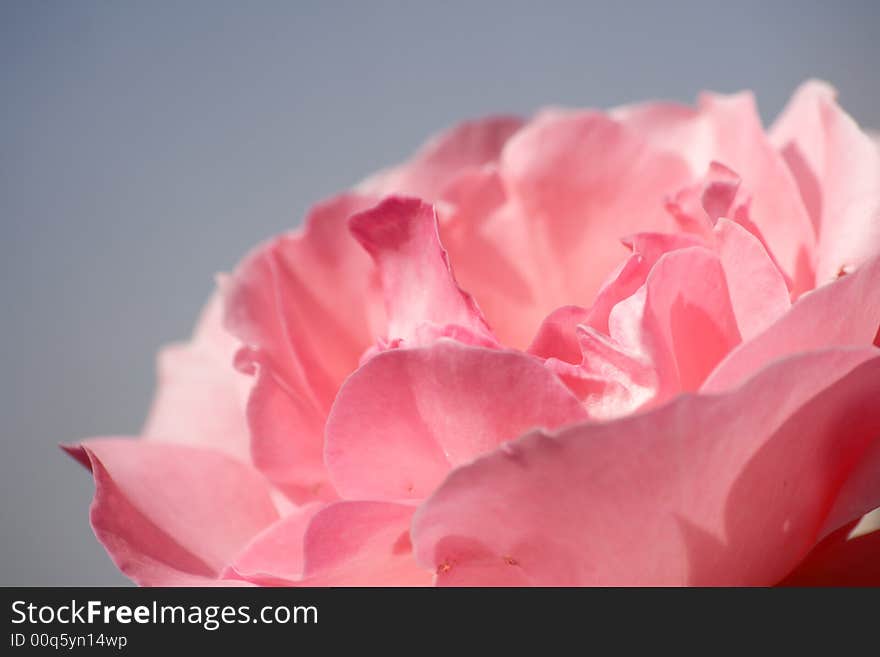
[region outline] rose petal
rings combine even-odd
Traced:
[[[149,416],[142,433],[145,439],[218,449],[244,462],[250,462],[248,429],[245,422],[244,411],[249,379],[233,367],[233,357],[240,344],[222,328],[222,298],[215,292],[203,311],[192,339],[189,343],[165,347],[159,356],[158,385]]]
[[[694,173],[706,171],[712,161],[720,162],[736,172],[752,195],[751,216],[766,239],[775,257],[793,282],[795,294],[799,294],[812,287],[814,276],[812,259],[815,249],[815,233],[791,172],[764,132],[752,95],[746,92],[729,96],[702,94],[696,109],[670,104],[651,103],[621,108],[613,111],[612,115],[659,148],[686,156]]]
[[[582,354],[581,375],[576,369],[548,361],[549,365],[578,396],[595,419],[608,419],[625,415],[649,404],[657,404],[684,390],[696,390],[712,369],[741,340],[728,294],[725,275],[719,257],[704,247],[674,248],[686,244],[676,240],[654,239],[659,236],[640,235],[633,239],[634,248],[645,249],[645,265],[653,258],[657,258],[644,283],[632,296],[615,304],[607,318],[609,335],[605,335],[591,326],[578,326],[576,330]],[[644,275],[644,267],[636,257],[629,275],[625,264],[621,277],[606,290],[611,294],[622,292]],[[675,249],[660,255],[664,247]]]
[[[247,418],[251,433],[251,452],[254,465],[280,490],[293,500],[301,504],[309,501],[335,499],[336,495],[327,474],[323,459],[323,435],[325,415],[316,411],[298,391],[289,387],[273,370],[271,364],[263,363],[256,368],[256,380],[247,405]]]
[[[681,234],[649,233],[640,233],[623,238],[622,242],[632,250],[632,254],[612,275],[599,291],[593,305],[590,309],[586,324],[605,334],[609,332],[608,319],[613,308],[617,303],[633,295],[646,281],[651,270],[661,256],[668,252],[689,247],[703,245],[702,241],[692,236]]]
[[[412,525],[416,554],[421,565],[438,569],[438,584],[460,565],[471,569],[470,585],[484,583],[472,555],[513,563],[532,582],[545,585],[771,584],[780,580],[812,548],[828,507],[862,453],[880,438],[880,360],[875,349],[817,351],[771,365],[735,392],[720,396],[684,396],[654,411],[603,424],[581,424],[554,435],[534,433],[507,444],[490,455],[455,470],[419,510]],[[498,578],[494,569],[487,574],[492,582]]]
[[[275,584],[283,582],[294,582],[302,578],[304,567],[304,538],[311,519],[324,507],[320,504],[310,504],[299,508],[274,523],[255,536],[224,573],[230,578],[237,578],[259,584]]]
[[[762,331],[787,312],[791,305],[789,293],[785,280],[759,240],[738,224],[720,217],[714,228],[719,256],[722,264],[733,310],[742,339],[747,341]]]
[[[381,332],[383,323],[381,303],[373,263],[347,231],[347,219],[354,213],[371,205],[374,201],[368,197],[344,195],[316,206],[307,217],[305,228],[301,233],[277,238],[249,255],[231,277],[227,297],[226,326],[272,367],[273,371],[314,406],[317,412],[327,412],[340,382],[357,366],[361,355]]]
[[[586,417],[584,410],[562,383],[536,359],[516,352],[475,348],[444,339],[428,348],[389,351],[374,357],[346,381],[334,405],[326,427],[325,460],[334,484],[342,496],[351,499],[419,499],[430,493],[452,466],[465,462],[534,427],[554,428]]]
[[[124,439],[90,439],[66,450],[73,456],[90,467],[95,479],[96,489],[90,515],[94,532],[121,571],[141,585],[187,584],[187,578],[216,578],[223,568],[253,536],[277,519],[278,515],[270,497],[269,489],[260,475],[244,464],[213,450]]]
[[[575,306],[564,306],[552,312],[541,325],[531,345],[527,351],[541,358],[555,358],[570,363],[580,363],[582,359],[580,346],[576,333],[576,327],[580,324],[586,324],[590,314],[588,310]]]
[[[771,129],[772,140],[783,154],[797,182],[818,231],[817,282],[822,284],[835,279],[841,271],[850,271],[865,262],[880,250],[880,153],[873,142],[837,104],[835,90],[825,83],[811,80],[800,87]]]
[[[803,561],[779,585],[784,586],[849,586],[880,586],[880,530],[853,538],[847,538],[853,526],[848,525],[839,529],[817,545]]]
[[[863,346],[873,344],[880,322],[880,258],[876,258],[855,271],[802,297],[782,317],[760,334],[739,346],[726,356],[701,387],[702,392],[710,393],[723,391],[736,385],[771,361],[794,353],[832,346]]]
[[[494,342],[493,336],[473,298],[458,286],[439,238],[436,216],[432,207],[418,200],[391,197],[373,208],[353,216],[349,223],[352,234],[373,257],[380,273],[388,317],[387,341],[394,346],[417,346],[431,340],[419,340],[425,326],[459,325],[479,341]]]
[[[825,537],[850,520],[868,513],[880,506],[880,441],[876,441],[860,455],[859,460],[848,467],[848,474],[826,516],[820,535]]]
[[[555,308],[568,304],[589,306],[606,277],[625,257],[625,251],[606,247],[624,235],[661,228],[668,224],[662,201],[666,193],[682,186],[690,176],[687,167],[676,155],[659,152],[630,130],[606,116],[595,112],[547,113],[535,119],[510,139],[501,156],[501,175],[514,205],[518,207],[525,223],[522,257],[517,259],[530,264],[531,278],[538,286],[537,308],[545,316]]]
[[[610,337],[619,344],[624,352],[649,357],[659,375],[658,402],[682,390],[696,390],[716,365],[740,340],[722,266],[717,255],[702,247],[691,247],[668,252],[660,258],[650,272],[643,292],[614,307],[609,318]]]
[[[493,116],[482,119],[464,122],[437,136],[424,145],[410,161],[379,173],[362,182],[357,188],[363,192],[378,196],[400,194],[418,197],[432,202],[441,198],[446,188],[460,176],[474,169],[497,160],[505,143],[523,124],[523,119],[510,116]]]
[[[487,321],[502,344],[515,347],[526,346],[542,317],[540,309],[535,306],[535,281],[530,277],[529,260],[523,258],[523,218],[508,202],[507,195],[496,167],[492,166],[462,174],[444,191],[443,202],[438,209],[441,239],[448,252],[457,279],[476,299]]]
[[[413,557],[409,532],[410,521],[415,508],[408,505],[380,502],[351,501],[333,503],[318,512],[310,522],[304,538],[305,552],[305,578],[303,584],[317,586],[429,586],[432,581],[432,572],[419,567]]]

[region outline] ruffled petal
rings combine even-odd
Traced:
[[[352,234],[374,258],[380,274],[388,317],[388,327],[385,342],[390,346],[411,347],[429,343],[442,335],[446,326],[460,327],[455,336],[476,344],[494,344],[495,340],[473,298],[458,286],[439,236],[436,216],[433,207],[416,199],[391,197],[371,209],[353,216],[349,223]]]
[[[576,306],[563,306],[550,314],[542,323],[531,345],[527,351],[541,358],[555,358],[570,363],[580,363],[582,359],[580,345],[576,332],[578,325],[587,324],[590,314],[586,309]]]
[[[703,247],[692,247],[668,252],[660,258],[652,269],[644,286],[644,291],[615,306],[609,317],[610,336],[627,352],[649,357],[659,376],[658,402],[679,392],[696,390],[722,358],[741,341],[722,266],[718,256]]]
[[[752,94],[746,92],[729,96],[702,94],[696,109],[673,104],[651,103],[620,108],[611,114],[659,148],[678,153],[687,158],[694,173],[699,174],[707,170],[711,162],[717,161],[737,172],[752,195],[751,216],[766,239],[773,254],[791,280],[796,295],[813,287],[816,235],[796,183],[782,156],[777,152],[764,132]]]

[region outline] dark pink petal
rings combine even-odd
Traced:
[[[121,571],[141,585],[187,585],[201,578],[214,579],[252,537],[276,520],[278,515],[264,479],[253,469],[216,451],[189,447],[116,438],[88,440],[78,446],[66,448],[71,455],[89,466],[95,478],[96,490],[90,513],[91,522],[96,535]]]
[[[497,160],[505,143],[524,124],[522,119],[509,116],[495,116],[462,123],[426,143],[410,161],[374,175],[359,185],[360,190],[379,196],[398,194],[418,197],[432,202],[440,199],[447,187],[455,182],[457,177]]]
[[[794,571],[780,582],[780,586],[880,586],[880,530],[848,539],[853,525],[846,525],[830,535],[813,549]]]
[[[334,404],[326,428],[325,461],[339,494],[348,499],[420,499],[430,493],[452,467],[470,460],[534,427],[554,428],[587,417],[581,406],[562,384],[538,359],[516,352],[476,348],[445,339],[427,348],[385,351],[369,361],[347,380]]]
[[[874,349],[817,351],[773,364],[733,393],[716,396],[683,396],[653,411],[605,423],[584,423],[552,435],[536,432],[506,444],[488,456],[456,469],[419,510],[412,525],[416,557],[424,567],[437,569],[439,585],[461,565],[469,576],[454,583],[475,585],[498,581],[500,561],[523,571],[517,578],[545,585],[766,585],[778,582],[813,548],[830,506],[854,467],[880,436],[880,359]],[[870,494],[876,507],[880,501],[880,484]],[[493,563],[483,576],[477,562]]]
[[[773,142],[780,150],[794,175],[818,231],[817,283],[822,284],[835,279],[842,272],[848,272],[865,262],[880,250],[880,153],[875,144],[837,104],[835,90],[826,84],[811,80],[800,87],[771,130]]]
[[[429,327],[460,326],[478,342],[495,342],[473,298],[458,286],[438,234],[437,219],[432,207],[418,200],[392,197],[373,208],[353,216],[349,223],[351,232],[376,262],[381,278],[388,318],[387,341],[392,346],[416,346],[427,343],[435,336]]]
[[[773,360],[795,353],[832,346],[865,346],[873,343],[880,324],[880,258],[876,258],[853,272],[802,297],[783,316],[761,333],[733,350],[717,367],[702,386],[701,392],[718,392],[735,386]]]
[[[190,343],[169,346],[163,349],[159,356],[157,389],[149,416],[142,433],[145,439],[218,449],[244,462],[250,462],[249,440],[244,411],[250,379],[232,367],[234,355],[240,344],[222,328],[222,300],[216,293],[206,305]]]

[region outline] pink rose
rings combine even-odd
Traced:
[[[161,353],[159,390],[141,439],[93,438],[67,450],[95,475],[92,528],[118,567],[139,584],[472,585],[761,585],[813,583],[880,584],[880,535],[864,517],[880,502],[880,148],[838,107],[832,88],[813,81],[801,87],[770,130],[763,131],[751,94],[701,96],[696,107],[651,103],[600,111],[546,110],[532,119],[494,118],[464,124],[431,141],[411,159],[312,209],[303,229],[258,247],[219,286],[190,341]]]

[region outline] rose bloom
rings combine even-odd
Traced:
[[[141,585],[740,585],[880,583],[880,533],[865,515],[880,505],[880,147],[837,105],[833,89],[808,81],[765,133],[751,94],[701,95],[696,107],[651,102],[602,111],[549,109],[528,120],[500,116],[462,124],[428,142],[413,158],[313,207],[301,229],[255,248],[217,287],[188,343],[165,348],[159,359],[159,388],[141,438],[101,437],[65,449],[93,472],[96,488],[90,515],[95,534],[121,571]]]

